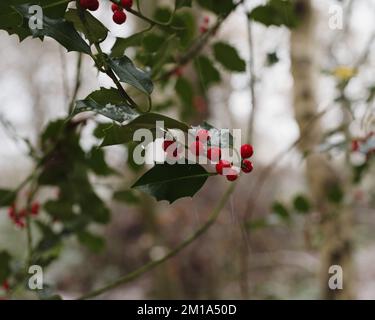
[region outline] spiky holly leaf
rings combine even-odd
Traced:
[[[9,206],[14,202],[16,195],[16,193],[15,192],[10,190],[0,189],[0,207]]]
[[[79,31],[83,33],[88,40],[92,43],[97,42],[101,42],[105,40],[108,34],[109,30],[97,19],[91,14],[87,11],[82,11],[82,15],[86,22],[86,28],[79,15],[79,11],[76,9],[69,9],[65,15],[65,19],[73,23],[75,28]]]
[[[150,73],[144,71],[136,67],[133,63],[127,56],[124,56],[120,58],[108,58],[108,62],[110,66],[118,76],[122,82],[129,84],[140,90],[148,95],[152,94],[153,88],[153,84],[150,77]]]
[[[175,8],[178,9],[184,7],[191,7],[192,5],[192,0],[175,0]]]
[[[218,42],[213,45],[214,54],[216,59],[223,67],[229,71],[234,72],[242,72],[246,71],[246,63],[239,55],[236,48],[226,43],[222,42]]]
[[[195,59],[195,67],[202,83],[205,88],[206,88],[215,83],[217,83],[221,81],[221,77],[219,72],[211,60],[207,56],[203,55],[202,55]]]
[[[127,124],[122,126],[114,125],[108,128],[103,131],[104,135],[104,140],[101,146],[107,146],[128,143],[133,141],[133,136],[136,130],[141,129],[148,129],[154,132],[158,129],[162,129],[160,128],[157,122],[163,121],[164,129],[179,129],[185,132],[189,131],[189,126],[179,121],[160,114],[152,113],[148,113],[141,115]]]
[[[64,15],[69,1],[53,0],[35,0],[30,3],[30,0],[1,0],[0,7],[0,29],[7,31],[10,35],[15,34],[19,37],[20,41],[31,35],[31,32],[29,28],[27,23],[25,24],[19,12],[14,7],[21,5],[25,5],[29,8],[34,5],[38,5],[43,9],[43,13],[48,16],[52,18],[62,18]]]
[[[93,92],[83,100],[77,101],[75,106],[74,115],[86,111],[91,111],[96,112],[121,123],[125,121],[131,120],[137,117],[140,114],[134,110],[124,99],[120,94],[118,90],[114,88],[107,89],[102,87],[98,90]]]
[[[212,174],[208,172],[201,166],[197,164],[176,164],[172,165],[166,164],[157,164],[150,170],[143,175],[132,187],[155,197],[158,201],[165,200],[169,201],[171,203],[180,198],[187,197],[192,197],[199,191],[206,181],[208,177],[212,175]]]
[[[74,27],[72,23],[60,18],[51,18],[44,14],[42,19],[43,23],[43,28],[39,29],[35,28],[29,30],[31,34],[34,38],[36,37],[43,38],[44,36],[48,36],[54,39],[67,49],[69,51],[76,51],[88,54],[92,53],[91,52],[89,45],[83,40]],[[27,20],[31,18],[34,15],[28,11],[30,6],[27,4],[25,5],[16,6],[15,9]]]

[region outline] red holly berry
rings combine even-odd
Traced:
[[[133,3],[133,0],[121,0],[121,4],[124,8],[128,10],[132,7]]]
[[[164,151],[168,151],[166,150],[175,142],[172,140],[165,140],[164,139],[163,144],[162,146]]]
[[[242,171],[245,173],[250,173],[253,169],[253,165],[251,161],[247,160],[243,160],[242,163]]]
[[[180,67],[178,67],[173,70],[173,74],[177,77],[181,77],[183,74],[183,69]]]
[[[207,109],[208,107],[207,102],[205,98],[201,96],[195,96],[193,100],[193,105],[196,110],[201,113],[204,113]]]
[[[221,157],[221,149],[218,147],[212,147],[207,150],[207,158],[212,161],[215,162],[219,161]]]
[[[34,202],[31,207],[30,212],[31,214],[35,216],[38,215],[40,208],[40,204],[38,202]]]
[[[96,11],[99,7],[99,1],[97,0],[91,0],[88,7],[88,10],[92,11]]]
[[[197,156],[202,155],[204,151],[204,145],[199,141],[194,141],[190,146],[189,148],[191,153]]]
[[[90,4],[90,0],[80,0],[80,3],[79,1],[80,6],[84,9],[88,9],[88,8]]]
[[[235,169],[231,168],[231,170],[230,168],[226,174],[226,177],[228,181],[235,181],[238,177],[238,173]]]
[[[215,168],[216,166],[216,172],[221,175],[223,174],[224,167],[225,168],[229,168],[231,167],[231,163],[228,161],[224,160],[220,160],[216,165]]]
[[[253,154],[253,146],[249,144],[245,144],[241,146],[241,157],[244,159],[250,158]]]
[[[174,148],[168,149],[166,153],[167,153],[167,158],[172,159],[177,159],[181,153],[181,149],[178,147]]]
[[[206,141],[210,139],[210,134],[208,130],[204,129],[200,129],[197,133],[196,136],[196,140],[199,141],[206,143],[204,142],[208,142]]]
[[[358,151],[359,149],[359,141],[357,140],[353,140],[351,146],[352,153],[353,152]]]
[[[201,27],[200,25],[199,31],[200,29],[200,33],[202,33],[202,34],[207,32],[208,30],[208,28],[207,27],[202,25]]]
[[[16,211],[14,203],[12,206],[8,208],[8,214],[11,219],[15,219],[14,218],[16,215]]]
[[[124,11],[115,11],[113,15],[113,21],[117,24],[121,25],[122,24],[126,21],[126,15]]]
[[[20,217],[16,217],[14,221],[15,225],[22,229],[23,228],[25,227],[25,223],[24,222]]]
[[[120,6],[114,3],[111,5],[111,10],[114,12],[118,11],[122,11],[121,10]]]
[[[182,146],[178,146],[177,142],[172,140],[164,140],[163,143],[163,150],[167,153],[167,157],[173,159],[173,158],[177,158],[180,153],[182,152],[181,147]]]
[[[80,5],[83,9],[87,9],[91,11],[94,11],[98,9],[99,5],[99,1],[97,0],[80,0]]]

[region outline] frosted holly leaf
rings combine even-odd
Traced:
[[[92,111],[100,114],[104,116],[120,123],[127,121],[132,120],[139,116],[139,113],[135,110],[124,100],[120,94],[117,89],[113,88],[108,89],[104,88],[100,88],[100,90],[93,92],[83,100],[77,101],[74,111],[74,114],[76,114],[87,111]]]

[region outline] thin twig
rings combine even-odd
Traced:
[[[81,77],[82,59],[82,53],[79,53],[78,56],[76,70],[75,85],[74,87],[72,96],[71,101],[69,105],[68,114],[71,114],[73,111],[75,105],[75,101],[77,97],[78,92],[81,85]]]
[[[248,126],[247,131],[247,138],[249,143],[253,143],[254,127],[254,123],[256,115],[256,106],[255,87],[256,77],[255,73],[254,56],[255,58],[254,51],[252,31],[252,24],[251,19],[247,18],[248,33],[249,55],[249,86],[251,97],[251,109],[250,113]]]
[[[98,296],[119,286],[128,283],[137,278],[175,256],[185,248],[197,239],[202,235],[214,224],[229,198],[235,189],[236,183],[232,183],[225,193],[223,195],[217,206],[213,209],[206,223],[198,229],[189,237],[172,250],[162,258],[154,261],[151,261],[143,266],[103,287],[93,291],[93,292],[81,296],[78,300],[83,300],[92,298]]]
[[[215,24],[206,32],[196,39],[192,45],[186,52],[186,53],[181,56],[176,58],[176,64],[174,68],[155,80],[156,81],[169,78],[173,74],[175,73],[177,69],[186,65],[196,57],[204,48],[210,39],[215,35],[222,24],[238,6],[244,3],[244,0],[241,0],[234,6],[232,10],[225,15],[218,18]]]

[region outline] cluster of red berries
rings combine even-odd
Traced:
[[[80,0],[80,6],[84,9],[86,9],[92,11],[96,11],[99,7],[99,1],[97,0]]]
[[[24,228],[25,226],[25,220],[28,215],[35,216],[37,216],[40,210],[40,205],[38,202],[34,202],[31,206],[29,210],[25,209],[21,209],[18,212],[14,203],[8,210],[8,213],[9,217],[13,222],[14,224],[20,228]]]
[[[215,168],[217,173],[221,175],[225,175],[228,181],[234,181],[238,178],[239,174],[238,169],[237,171],[231,162],[222,159],[222,152],[220,147],[212,146],[208,147],[205,154],[205,145],[210,139],[210,132],[205,129],[200,129],[197,133],[195,137],[195,141],[190,144],[189,149],[192,154],[196,156],[205,156],[211,161],[216,164]],[[252,162],[248,160],[254,153],[253,148],[250,144],[245,144],[241,146],[240,154],[241,152],[241,168],[244,173],[249,173],[253,170],[253,166]],[[163,149],[167,154],[171,158],[177,158],[179,154],[183,151],[178,145],[176,141],[172,140],[163,140]]]
[[[208,16],[205,16],[202,23],[199,28],[200,32],[202,33],[206,33],[208,31],[209,27],[209,23],[210,21]]]
[[[117,24],[123,24],[126,20],[127,17],[123,9],[128,10],[132,7],[133,3],[133,0],[121,0],[119,5],[117,4],[112,4],[112,6],[111,8],[113,12],[113,21]]]
[[[218,163],[217,163],[215,167],[218,174],[223,175],[225,170],[225,174],[228,181],[234,181],[238,178],[239,174],[239,173],[234,167],[233,169],[233,164],[226,160],[220,159]],[[253,154],[253,149],[252,145],[248,144],[245,144],[241,146],[241,168],[244,173],[248,173],[252,172],[253,168],[253,164],[252,163],[248,158],[250,158]]]
[[[133,0],[120,0],[118,4],[114,3],[112,4],[111,8],[113,12],[113,16],[112,18],[115,23],[120,25],[124,23],[126,23],[125,22],[127,18],[126,14],[124,10],[128,10],[132,7],[133,3]],[[80,0],[80,6],[84,9],[86,9],[92,11],[96,11],[99,7],[99,1],[97,0]]]

